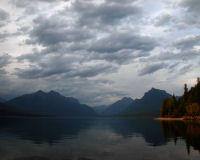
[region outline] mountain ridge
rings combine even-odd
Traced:
[[[145,114],[146,115],[159,114],[163,99],[172,97],[171,96],[171,95],[164,90],[153,88],[152,87],[149,91],[145,92],[142,98],[133,100],[132,98],[128,99],[132,102],[128,103],[126,103],[127,97],[125,97],[114,103],[109,106],[103,113],[103,115],[108,116],[120,116]],[[115,105],[120,103],[123,102],[122,104],[124,103],[124,105],[123,105]]]
[[[90,107],[84,104],[81,104],[78,99],[71,97],[66,97],[57,92],[52,90],[48,92],[45,92],[41,90],[35,91],[37,92],[22,95],[5,102],[6,105],[11,106],[9,109],[14,110],[21,111],[24,113],[38,115],[42,115],[65,116],[95,116],[99,115],[104,116],[122,116],[140,114],[155,114],[159,113],[162,103],[163,99],[172,97],[171,95],[164,90],[157,89],[152,87],[149,91],[145,92],[142,98],[138,99],[133,99],[130,97],[124,97],[110,105],[99,106],[95,107]]]
[[[102,115],[107,116],[119,115],[121,112],[133,102],[133,99],[129,97],[123,97],[123,98],[110,105],[107,109],[102,112]]]
[[[32,93],[23,95],[12,99],[6,102],[9,105],[13,106],[13,107],[28,113],[44,115],[66,116],[96,116],[96,112],[91,108],[88,106],[84,104],[80,104],[78,100],[74,98],[70,97],[66,97],[57,92],[54,91],[46,92],[39,90],[39,91]]]

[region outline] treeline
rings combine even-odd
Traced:
[[[200,78],[197,78],[197,84],[189,90],[188,91],[187,84],[184,85],[184,95],[177,99],[174,94],[171,98],[164,99],[162,106],[160,115],[162,116],[160,117],[174,117],[193,116],[200,116]]]

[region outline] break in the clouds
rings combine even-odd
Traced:
[[[0,5],[0,92],[0,97],[7,98],[11,98],[20,94],[29,93],[41,89],[45,91],[55,90],[66,96],[72,96],[78,98],[83,103],[94,105],[109,104],[124,96],[134,97],[141,97],[145,91],[153,87],[164,89],[177,94],[181,94],[183,83],[193,84],[199,75],[200,53],[200,34],[199,36],[200,22],[199,14],[200,8],[200,2],[197,0],[180,0],[176,1],[170,0],[153,1],[149,0],[123,0],[39,0],[34,1],[24,0],[1,0]]]

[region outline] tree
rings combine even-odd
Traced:
[[[167,116],[169,117],[173,117],[192,116],[200,116],[200,78],[197,78],[197,84],[189,90],[188,89],[187,84],[184,84],[184,94],[177,100],[174,94],[171,99],[165,99],[163,102],[161,110],[161,116],[163,117]]]
[[[185,96],[188,92],[187,84],[185,82],[184,87],[184,94]]]
[[[192,103],[190,104],[186,107],[187,115],[192,116],[199,116],[200,114],[200,107],[198,103]]]
[[[200,78],[198,76],[197,80],[197,84],[199,84],[200,82]]]

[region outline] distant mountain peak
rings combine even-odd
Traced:
[[[41,90],[39,90],[34,93],[32,94],[39,95],[45,95],[48,96],[46,95],[57,96],[62,96],[57,92],[52,90],[48,92],[45,92]]]
[[[130,97],[124,97],[120,100],[134,100]]]
[[[6,100],[0,97],[0,102],[6,102]]]
[[[45,94],[45,92],[41,90],[39,90],[34,93],[36,94]]]
[[[133,99],[129,97],[125,97],[120,100],[117,101],[108,107],[103,113],[103,115],[109,115],[113,116],[118,115],[129,115],[145,113],[146,114],[155,114],[159,113],[160,109],[160,107],[162,104],[163,99],[171,97],[171,95],[166,92],[166,91],[154,88],[151,88],[151,89],[147,91],[141,99]]]
[[[58,92],[51,90],[52,91],[48,92],[48,94],[55,95],[60,95]]]
[[[47,115],[66,116],[95,116],[96,114],[94,110],[88,106],[83,104],[80,104],[78,100],[72,97],[66,97],[54,91],[45,92],[41,90],[40,90],[36,92],[35,93],[23,95],[10,100],[6,103],[11,105],[15,108],[24,112],[27,113],[39,115]]]
[[[165,90],[161,90],[153,87],[148,91],[163,91]]]
[[[157,93],[166,93],[166,91],[165,90],[161,90],[156,88],[152,88],[143,95],[145,95]]]
[[[132,98],[128,97],[123,97],[123,98],[119,100],[107,107],[105,111],[101,113],[103,113],[105,115],[117,115],[121,113],[121,111],[122,111],[130,105],[134,100]]]

